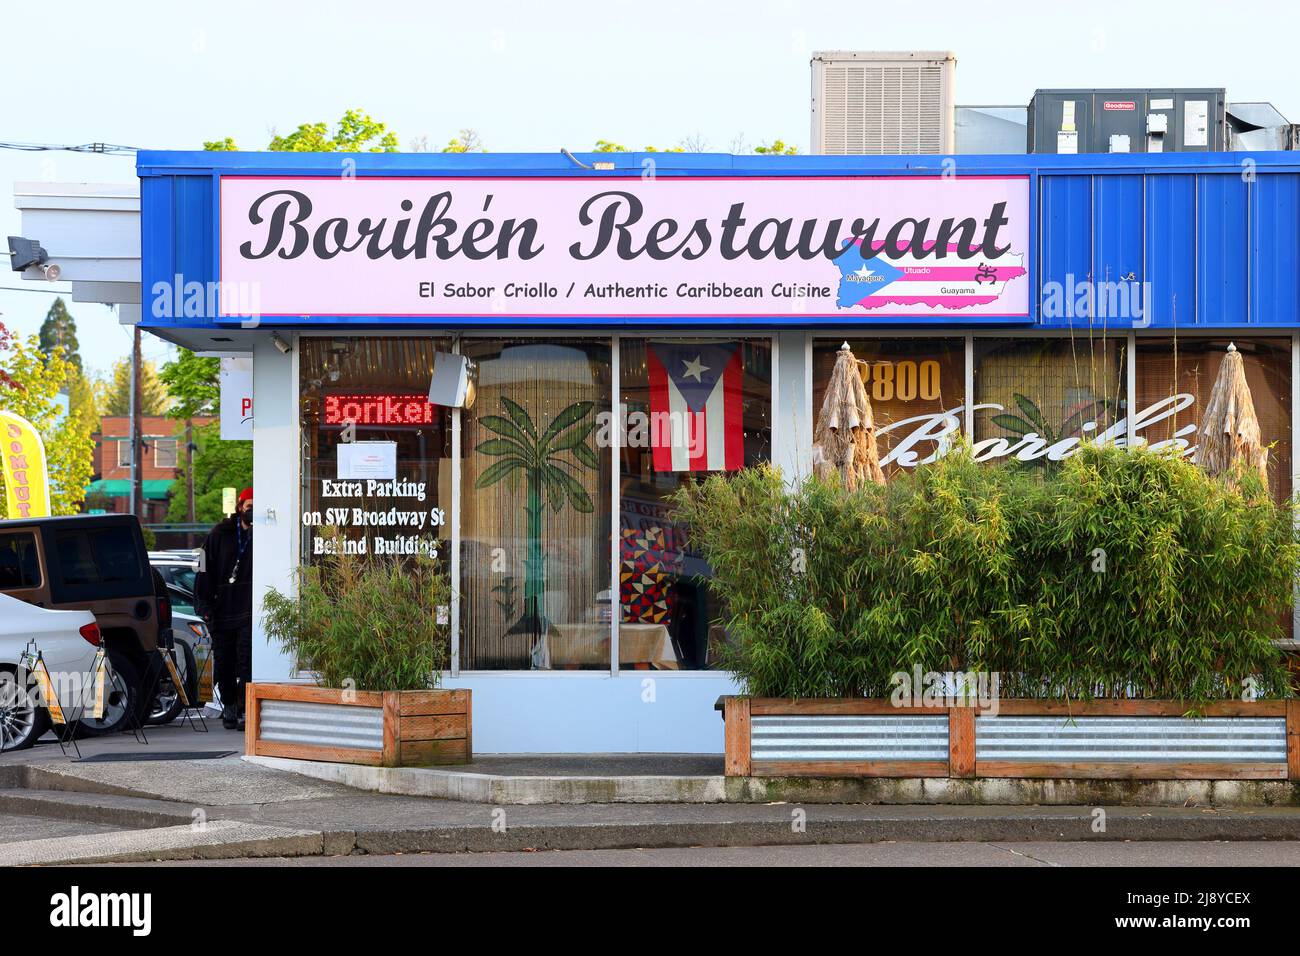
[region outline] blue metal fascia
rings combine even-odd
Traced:
[[[1089,315],[1042,315],[1047,284],[1134,276],[1148,290],[1147,313],[1139,328],[1278,329],[1300,327],[1300,154],[1289,152],[965,156],[744,156],[680,153],[578,153],[581,163],[613,163],[612,171],[583,169],[561,153],[440,154],[143,151],[138,153],[137,166],[142,182],[142,269],[147,303],[153,283],[182,275],[187,281],[210,282],[218,275],[217,213],[222,175],[336,176],[347,161],[357,176],[500,176],[610,178],[632,175],[770,177],[905,175],[1027,175],[1030,179],[1031,248],[1028,263],[1033,325],[1046,330],[1105,324]],[[1025,326],[1025,321],[993,317],[983,321],[943,316],[880,320],[854,315],[832,324],[682,317],[652,321],[584,316],[493,321],[490,317],[464,317],[456,327],[486,329],[505,327],[570,328],[808,327],[979,328]],[[299,321],[275,319],[284,327],[413,328],[447,327],[447,320],[312,316]],[[145,327],[231,328],[237,322],[155,316],[145,308]]]

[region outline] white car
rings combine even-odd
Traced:
[[[94,614],[83,610],[51,610],[32,605],[0,593],[0,752],[31,747],[51,727],[49,715],[34,690],[34,682],[25,672],[21,687],[18,675],[25,651],[32,640],[41,654],[67,719],[75,719],[83,704],[93,700],[93,664],[101,638]]]

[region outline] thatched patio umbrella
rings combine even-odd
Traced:
[[[847,488],[857,488],[865,481],[883,484],[885,480],[879,459],[873,413],[858,368],[858,364],[846,341],[839,350],[814,433],[813,461],[815,473],[822,477],[838,471]]]
[[[1236,485],[1241,468],[1256,471],[1266,486],[1268,450],[1262,446],[1260,427],[1245,374],[1243,356],[1230,342],[1211,391],[1201,423],[1201,441],[1197,453],[1197,462],[1210,475],[1224,475],[1230,484]]]

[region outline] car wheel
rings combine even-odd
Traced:
[[[76,737],[94,737],[110,735],[128,729],[131,725],[130,716],[140,708],[140,678],[134,665],[124,657],[110,653],[105,662],[105,696],[103,716],[97,719],[89,716],[83,717],[77,727]]]
[[[165,667],[159,677],[157,690],[146,723],[150,725],[165,725],[175,720],[184,709],[181,699]],[[190,687],[191,683],[190,676],[197,670],[193,652],[188,642],[178,638],[174,642],[175,657],[178,672],[187,695],[191,693]]]
[[[35,679],[29,676],[25,687],[20,686],[15,669],[10,667],[0,668],[0,751],[20,750],[30,748],[50,727],[48,714],[38,703]]]

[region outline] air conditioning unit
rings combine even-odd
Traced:
[[[837,51],[814,53],[812,60],[812,147],[813,153],[839,155],[951,154],[954,150],[955,55],[949,52],[867,52]]]

